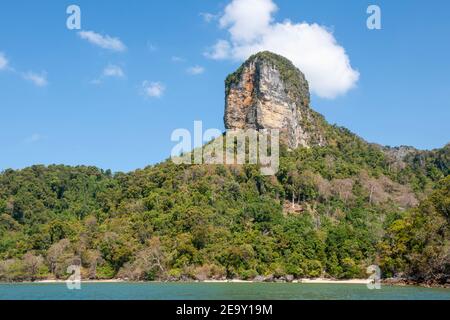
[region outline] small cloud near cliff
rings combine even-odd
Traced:
[[[317,24],[295,23],[288,20],[281,23],[274,21],[273,15],[278,9],[275,3],[271,0],[233,0],[226,8],[219,20],[220,27],[227,30],[229,34],[229,40],[220,39],[204,54],[209,58],[218,60],[229,59],[240,61],[245,60],[251,55],[260,51],[268,50],[284,56],[292,61],[306,76],[310,84],[311,91],[319,97],[332,99],[347,92],[355,86],[359,78],[359,72],[353,69],[348,56],[344,48],[338,44],[331,31]]]
[[[121,78],[125,76],[125,74],[121,67],[116,65],[113,65],[109,64],[103,71],[103,76],[108,77],[112,77]]]
[[[199,75],[204,73],[205,69],[204,67],[196,65],[196,66],[191,67],[187,69],[187,73],[189,73],[191,75]]]
[[[164,93],[166,88],[163,84],[159,82],[155,82],[143,81],[142,86],[142,91],[144,96],[152,98],[158,98],[162,97]]]
[[[24,79],[29,81],[33,83],[35,85],[39,87],[44,87],[48,85],[47,77],[45,72],[43,72],[40,74],[30,71],[31,72],[24,73],[23,76]]]
[[[86,40],[92,44],[101,48],[113,51],[121,52],[126,51],[126,47],[124,43],[118,38],[111,37],[108,35],[104,35],[97,33],[93,31],[79,31],[78,34],[80,38]]]

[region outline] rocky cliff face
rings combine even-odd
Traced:
[[[290,61],[283,57],[269,52],[261,52],[251,57],[234,73],[229,76],[226,81],[226,101],[224,121],[226,129],[279,129],[282,142],[286,143],[289,148],[294,149],[301,146],[306,147],[326,144],[325,133],[326,123],[322,116],[312,110],[309,106],[310,102],[309,85],[302,72],[295,67]]]

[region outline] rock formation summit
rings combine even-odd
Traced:
[[[310,99],[309,86],[304,74],[287,59],[274,53],[264,51],[252,56],[235,72],[226,78],[226,96],[224,120],[226,129],[279,129],[282,142],[292,149],[302,146],[307,147],[326,144],[325,131],[328,125],[321,115],[310,109]]]

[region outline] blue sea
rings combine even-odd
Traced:
[[[349,284],[309,284],[287,283],[82,283],[80,290],[69,290],[65,283],[55,284],[0,284],[0,300],[242,300],[264,300],[268,299],[277,300],[354,300],[427,300],[431,299],[444,300],[450,300],[450,289],[430,288],[407,286],[403,287],[397,286],[383,286],[378,290],[369,290],[365,285]]]

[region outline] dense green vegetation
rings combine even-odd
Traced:
[[[270,280],[308,277],[365,278],[367,267],[373,264],[379,265],[385,277],[400,277],[422,282],[448,284],[450,280],[450,231],[449,227],[450,199],[450,145],[435,151],[419,151],[409,147],[391,148],[369,144],[346,129],[328,124],[320,114],[308,109],[308,116],[302,118],[300,125],[310,133],[313,147],[289,150],[282,144],[279,170],[276,176],[263,176],[258,166],[191,165],[176,165],[170,161],[129,173],[113,173],[93,167],[35,166],[21,170],[6,170],[0,174],[0,281],[16,281],[67,277],[67,266],[81,265],[83,279],[178,280],[232,278]],[[302,108],[309,108],[309,96],[303,75],[286,59],[267,51],[255,55],[276,65],[290,93]],[[241,68],[226,79],[227,92],[240,78]]]
[[[327,147],[302,148],[292,151],[282,148],[279,173],[274,177],[262,176],[257,166],[227,166],[219,165],[177,166],[169,161],[127,174],[104,171],[93,167],[37,166],[15,171],[7,170],[0,174],[0,279],[4,281],[31,280],[45,278],[66,278],[67,265],[80,264],[84,278],[106,279],[119,277],[133,280],[231,278],[252,279],[258,276],[269,278],[316,277],[352,278],[366,276],[366,266],[379,264],[385,276],[415,277],[419,281],[446,283],[449,279],[449,245],[450,181],[448,175],[449,146],[435,153],[427,153],[422,161],[400,161],[386,155],[379,147],[368,144],[344,129],[334,128],[337,133]]]
[[[381,245],[381,264],[385,272],[389,275],[400,273],[406,273],[413,281],[429,283],[448,283],[450,275],[450,175],[438,183],[436,189],[420,206],[409,211],[388,225],[387,232]]]

